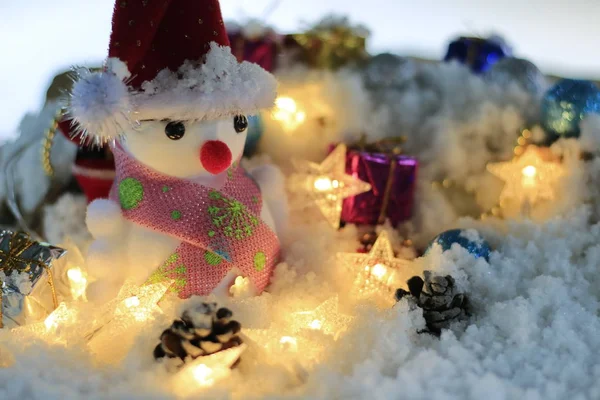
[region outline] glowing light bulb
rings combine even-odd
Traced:
[[[56,330],[61,325],[73,322],[76,316],[76,312],[72,309],[69,309],[63,301],[52,313],[48,315],[44,321],[44,325],[47,331]]]
[[[522,171],[523,176],[530,177],[532,178],[536,176],[537,172],[537,170],[534,166],[530,165],[523,168]]]
[[[297,351],[297,339],[293,337],[289,336],[284,336],[280,338],[280,343],[284,349],[285,350],[293,351]]]
[[[297,110],[297,106],[295,101],[292,98],[288,97],[279,97],[275,100],[275,104],[279,111],[286,111],[290,113],[294,112]]]
[[[314,188],[318,191],[326,191],[331,190],[332,186],[333,188],[333,183],[331,179],[327,177],[318,177],[314,182]]]
[[[278,97],[275,101],[275,108],[272,114],[273,119],[281,122],[285,131],[293,131],[306,120],[306,113],[302,110],[299,109],[294,99],[287,97]]]
[[[540,200],[553,200],[555,196],[554,189],[555,182],[561,178],[565,173],[563,166],[559,163],[551,161],[545,161],[542,157],[538,148],[532,145],[528,145],[521,156],[510,161],[506,162],[491,163],[487,165],[488,171],[505,182],[504,188],[500,196],[499,203],[504,208],[513,201],[522,204],[528,203],[533,205]]]
[[[192,374],[196,382],[201,386],[210,386],[214,384],[215,380],[212,368],[211,368],[204,364],[199,364],[192,369]]]
[[[525,167],[521,170],[522,176],[522,181],[523,187],[531,187],[535,186],[536,180],[537,171],[536,167],[532,166],[533,165],[529,165]]]
[[[322,321],[318,320],[319,319],[314,319],[314,320],[310,322],[309,327],[312,329],[316,330],[320,330],[321,329],[323,325]]]
[[[128,308],[137,307],[140,305],[140,301],[138,297],[137,296],[133,296],[124,300],[124,306]]]
[[[57,316],[55,313],[51,313],[45,320],[44,323],[46,330],[50,330],[57,327],[58,325]]]
[[[387,268],[384,264],[376,263],[371,269],[371,274],[380,280],[387,274]]]
[[[73,299],[78,299],[84,297],[87,284],[87,280],[81,269],[78,267],[72,267],[67,272],[67,276],[69,280],[70,284],[70,288]]]

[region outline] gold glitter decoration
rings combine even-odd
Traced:
[[[52,121],[51,126],[46,130],[44,134],[44,138],[42,144],[42,165],[46,176],[50,177],[54,177],[54,170],[51,164],[51,150],[58,126],[58,124],[64,113],[64,109],[60,108],[57,112],[55,116]]]
[[[330,18],[322,21],[304,33],[291,35],[294,41],[303,48],[304,52],[303,56],[307,58],[307,61],[311,66],[324,69],[337,69],[349,64],[363,60],[367,57],[366,46],[366,40],[367,32],[360,32],[349,24],[348,20],[344,18],[340,19],[334,19]]]

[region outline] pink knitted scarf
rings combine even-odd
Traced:
[[[267,286],[279,256],[280,245],[275,233],[261,220],[262,196],[258,186],[237,163],[224,173],[227,177],[225,184],[218,190],[191,181],[162,174],[143,165],[117,144],[113,149],[116,167],[116,178],[110,194],[110,199],[120,204],[124,217],[132,222],[181,240],[179,247],[151,277],[151,281],[175,279],[174,289],[182,299],[194,295],[208,295],[231,270],[237,267],[243,275],[249,277],[260,293]]]

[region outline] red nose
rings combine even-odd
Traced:
[[[224,142],[216,140],[209,141],[206,141],[202,146],[200,150],[200,160],[204,168],[205,169],[212,174],[218,174],[224,171],[231,165],[232,159],[232,155],[230,150]]]

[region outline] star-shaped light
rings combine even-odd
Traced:
[[[128,281],[115,299],[99,307],[89,303],[80,303],[76,307],[71,304],[62,303],[41,322],[34,323],[15,328],[15,331],[21,334],[32,334],[39,338],[50,340],[56,343],[66,343],[76,337],[82,337],[90,342],[90,349],[103,345],[126,333],[131,333],[130,327],[135,324],[141,327],[141,323],[152,317],[152,313],[157,310],[159,301],[165,296],[174,281],[165,281],[157,284],[140,286]],[[104,332],[104,338],[98,341],[93,341]],[[118,349],[118,345],[112,344],[111,348]],[[115,319],[119,323],[112,324]]]
[[[268,362],[280,362],[291,359],[293,365],[299,364],[305,366],[309,366],[315,364],[319,359],[328,346],[334,342],[333,336],[317,336],[306,334],[315,332],[307,330],[303,332],[295,334],[279,324],[273,324],[267,329],[242,329],[242,335],[243,339],[254,351],[258,351],[261,359],[268,360]]]
[[[134,338],[147,328],[147,321],[153,319],[156,313],[162,312],[157,303],[163,298],[173,283],[165,281],[156,284],[137,286],[133,283],[126,283],[117,297],[110,305],[103,307],[103,312],[88,325],[84,336],[88,343],[88,348],[98,362],[103,363],[117,363],[121,361],[129,348],[133,343]]]
[[[295,312],[290,315],[290,323],[295,333],[304,329],[317,330],[329,335],[338,336],[340,332],[345,331],[353,319],[353,317],[339,313],[339,299],[337,295],[322,303],[312,311],[307,311]]]
[[[501,193],[500,198],[501,203],[507,200],[517,200],[520,204],[527,200],[532,204],[541,199],[552,200],[554,196],[553,184],[564,174],[564,170],[560,164],[551,162],[544,161],[539,155],[538,150],[535,146],[528,146],[522,156],[507,162],[490,163],[487,166],[488,171],[505,182],[505,186]]]
[[[344,198],[356,195],[371,190],[371,185],[345,173],[346,151],[346,145],[340,144],[328,156],[321,164],[319,164],[304,160],[293,160],[292,162],[297,172],[291,179],[292,181],[299,182],[303,189],[309,193],[326,219],[335,229],[339,228],[342,205]]]
[[[115,314],[119,315],[123,314],[132,316],[138,321],[143,321],[149,317],[153,311],[158,308],[158,304],[172,285],[173,281],[168,280],[159,283],[139,286],[140,287],[133,287],[129,285],[125,285],[121,290],[118,297],[120,301],[117,307]]]
[[[355,283],[358,287],[359,291],[365,293],[380,292],[389,293],[396,288],[396,284],[409,278],[414,275],[413,267],[413,263],[408,260],[396,258],[394,253],[386,231],[382,231],[371,249],[369,253],[338,253],[337,258],[340,263],[347,268],[350,273],[356,274],[356,279]]]
[[[232,348],[226,349],[207,356],[199,357],[188,363],[178,371],[173,383],[179,392],[186,397],[196,397],[191,395],[196,393],[197,389],[210,387],[231,375],[231,368],[240,358],[247,347],[246,343]]]
[[[291,312],[271,322],[268,328],[253,329],[243,327],[242,332],[243,339],[251,348],[260,352],[261,358],[270,362],[282,362],[297,371],[298,366],[308,367],[322,360],[322,356],[339,338],[340,334],[347,330],[354,317],[339,312],[339,300],[337,294],[320,304],[312,310]]]
[[[158,304],[165,296],[172,285],[174,281],[168,280],[154,284],[139,286],[130,281],[125,282],[117,297],[99,308],[96,312],[85,334],[86,339],[91,340],[97,333],[108,325],[117,317],[120,321],[122,326],[129,324],[142,322],[150,318],[153,312],[158,309]]]

